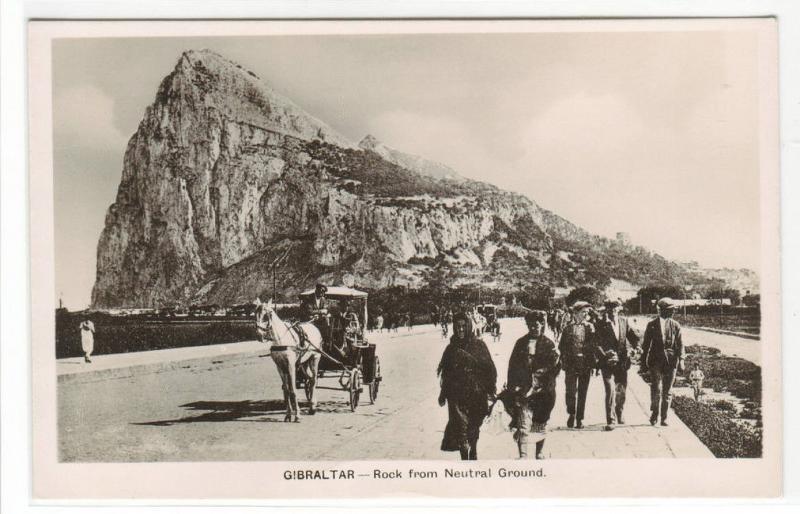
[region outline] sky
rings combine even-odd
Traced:
[[[760,269],[759,210],[757,44],[754,32],[684,32],[291,36],[195,38],[60,39],[53,42],[54,163],[57,294],[71,310],[88,306],[95,275],[96,250],[106,211],[116,198],[125,148],[164,76],[170,73],[184,50],[209,48],[253,71],[275,89],[355,143],[370,133],[389,146],[447,164],[464,176],[528,195],[533,201],[596,234],[610,237],[626,231],[633,242],[677,261],[698,261],[702,266]]]

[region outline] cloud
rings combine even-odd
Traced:
[[[54,142],[56,147],[71,146],[94,149],[104,149],[117,153],[123,153],[128,139],[113,123],[114,105],[112,98],[95,86],[77,86],[56,91],[54,98]]]
[[[522,131],[521,143],[529,149],[523,159],[535,162],[545,158],[551,160],[550,164],[555,164],[561,161],[566,164],[577,159],[582,164],[597,163],[598,158],[602,161],[629,153],[632,141],[637,139],[641,136],[643,129],[642,123],[638,115],[625,100],[615,95],[592,95],[581,92],[556,101],[537,117]]]

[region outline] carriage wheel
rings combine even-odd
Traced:
[[[373,405],[375,403],[378,395],[379,387],[381,379],[380,363],[379,358],[375,355],[374,362],[374,374],[372,382],[369,385],[369,393],[370,401]]]
[[[349,394],[349,399],[351,411],[355,411],[358,405],[359,400],[362,386],[361,379],[361,371],[357,368],[353,368],[350,373]]]

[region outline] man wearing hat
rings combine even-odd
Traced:
[[[647,324],[643,338],[641,364],[642,373],[649,373],[651,393],[651,412],[650,423],[654,426],[660,417],[662,426],[667,426],[667,419],[671,396],[671,389],[674,383],[677,372],[683,370],[684,364],[684,351],[680,325],[672,317],[677,304],[670,298],[662,298],[657,303],[659,316]]]
[[[567,427],[582,429],[583,425],[582,421],[584,416],[586,397],[592,371],[596,365],[595,354],[594,328],[588,320],[592,307],[587,301],[577,301],[571,307],[573,319],[564,329],[559,340],[559,349],[562,360],[562,366],[565,372],[566,404],[568,415]]]
[[[308,320],[313,322],[315,326],[319,329],[323,337],[323,341],[329,342],[329,317],[328,302],[326,298],[327,288],[324,284],[317,284],[315,288],[315,292],[313,296],[307,298],[302,302],[301,309],[304,319]]]
[[[628,370],[631,365],[630,356],[634,348],[638,348],[639,338],[629,325],[627,319],[621,316],[622,304],[619,300],[613,300],[605,303],[605,315],[596,325],[596,336],[599,365],[603,378],[605,393],[605,409],[607,421],[606,430],[612,430],[615,423],[624,424],[623,411],[626,395]]]
[[[529,433],[533,433],[536,440],[536,459],[544,459],[543,450],[546,434],[546,426],[555,403],[555,382],[560,369],[560,356],[555,344],[545,333],[547,312],[538,310],[529,312],[525,315],[525,321],[529,332],[517,340],[511,354],[508,367],[507,390],[510,397],[507,409],[513,418],[511,427],[516,429],[514,436],[518,446],[520,459],[524,459],[528,456]]]

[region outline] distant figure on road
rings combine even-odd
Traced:
[[[460,313],[453,319],[453,335],[444,351],[437,370],[441,383],[441,390],[438,400],[440,406],[448,405],[449,418],[441,446],[441,451],[459,451],[462,460],[477,460],[477,444],[480,428],[489,411],[488,401],[495,396],[497,372],[486,344],[474,334],[471,319],[464,313]]]
[[[623,309],[621,301],[614,300],[605,303],[605,317],[596,324],[596,339],[598,347],[599,366],[602,374],[605,392],[605,409],[607,422],[606,430],[612,430],[615,423],[624,424],[623,412],[626,396],[628,370],[631,366],[631,354],[634,348],[638,348],[639,338],[629,325],[628,320],[620,315]]]
[[[649,374],[651,394],[651,412],[650,423],[654,426],[658,420],[660,412],[661,426],[667,426],[668,411],[671,403],[671,389],[673,385],[678,371],[682,371],[684,366],[684,351],[680,324],[671,318],[677,305],[671,298],[662,298],[657,303],[659,316],[647,324],[643,338],[641,365],[642,373]]]
[[[376,316],[375,321],[375,329],[380,333],[381,333],[383,328],[384,322],[384,317],[380,314]]]
[[[588,320],[592,306],[586,301],[577,301],[572,306],[573,321],[565,327],[559,342],[559,346],[565,377],[566,394],[565,398],[568,415],[567,426],[571,428],[583,428],[582,421],[584,417],[586,398],[591,375],[596,363],[595,354],[594,327]]]
[[[88,317],[85,317],[79,326],[81,337],[81,345],[84,357],[86,363],[91,363],[91,355],[94,349],[94,341],[95,327],[92,321],[90,321]]]
[[[699,402],[699,398],[702,393],[702,387],[705,376],[704,373],[700,367],[700,363],[695,361],[693,369],[690,373],[689,378],[692,385],[695,400]]]
[[[511,427],[516,429],[514,436],[518,446],[519,456],[522,460],[528,456],[529,432],[536,434],[536,459],[544,459],[543,450],[546,434],[546,426],[555,403],[556,378],[560,371],[560,355],[555,343],[545,333],[547,315],[545,311],[531,311],[524,316],[529,332],[516,341],[509,360],[507,384],[507,389],[510,397],[512,421]]]

